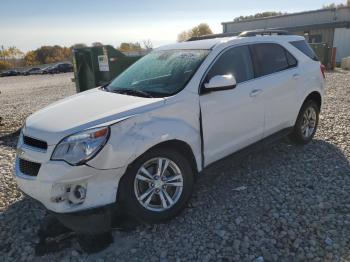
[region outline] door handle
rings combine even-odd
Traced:
[[[263,90],[261,89],[254,89],[252,92],[251,90],[250,97],[254,97],[261,93]]]
[[[293,79],[299,79],[300,77],[300,75],[296,73],[297,74],[293,74]]]

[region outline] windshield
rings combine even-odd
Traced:
[[[127,93],[133,95],[142,94],[147,94],[151,97],[163,97],[175,94],[182,90],[193,75],[204,59],[208,54],[210,50],[167,50],[163,51],[155,51],[147,55],[136,62],[115,79],[111,83],[107,88],[108,91],[114,92],[131,91]]]

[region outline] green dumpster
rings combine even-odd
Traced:
[[[142,56],[128,56],[108,45],[100,46],[76,48],[73,51],[74,80],[77,92],[85,91],[108,83],[141,57]]]
[[[325,43],[310,43],[311,48],[312,48],[322,64],[329,68],[331,67],[332,59],[332,47],[330,47]]]

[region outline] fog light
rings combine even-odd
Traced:
[[[52,189],[51,196],[51,201],[57,203],[64,202],[68,202],[68,204],[72,204],[74,205],[78,204],[82,204],[85,200],[87,192],[87,183],[82,181],[78,183],[80,184],[64,184],[62,183],[54,184]]]
[[[69,198],[68,196],[69,201],[73,204],[79,204],[83,203],[86,197],[86,187],[85,187],[82,185],[75,185],[77,186],[73,187],[69,193]]]
[[[86,189],[83,187],[79,185],[75,187],[74,191],[74,195],[77,199],[81,200],[85,199],[86,195]]]

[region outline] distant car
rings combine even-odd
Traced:
[[[41,74],[48,74],[52,67],[53,66],[48,66],[46,67],[41,70]]]
[[[5,71],[0,74],[1,77],[11,76],[15,76],[19,75],[19,72],[15,70],[7,70],[9,71]]]
[[[34,67],[29,69],[28,69],[22,72],[22,75],[30,75],[38,71],[38,70],[42,70],[38,67]]]
[[[45,72],[47,73],[54,74],[61,73],[72,72],[73,70],[73,65],[69,63],[60,63],[58,64],[57,64],[48,68]]]
[[[44,70],[40,68],[36,70],[32,70],[30,74],[33,75],[37,75],[42,74],[43,71]]]

